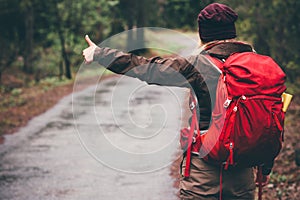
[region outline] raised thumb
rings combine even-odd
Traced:
[[[85,35],[85,39],[89,46],[94,46],[95,44],[96,43],[92,42],[88,35]]]

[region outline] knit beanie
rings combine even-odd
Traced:
[[[231,8],[223,4],[215,3],[209,5],[202,10],[201,11],[198,16],[198,28],[200,39],[204,42],[208,42],[212,41],[217,40],[231,39],[236,37],[235,21],[237,20],[238,16]]]

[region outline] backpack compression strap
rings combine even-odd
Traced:
[[[197,136],[201,135],[200,134],[200,132],[199,125],[197,115],[197,108],[196,110],[197,104],[197,100],[195,96],[192,91],[191,89],[190,91],[190,108],[192,112],[192,120],[190,126],[189,134],[188,139],[188,145],[186,155],[186,165],[184,175],[185,177],[189,177],[190,175],[191,156],[192,152],[192,147],[193,143],[195,143],[197,138],[201,138]]]

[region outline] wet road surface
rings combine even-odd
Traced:
[[[56,200],[91,200],[96,199],[107,200],[131,200],[135,199],[152,200],[175,200],[177,191],[172,187],[174,180],[169,176],[171,163],[174,159],[179,145],[178,134],[182,124],[182,113],[181,104],[186,92],[182,89],[147,86],[143,83],[133,78],[122,78],[122,80],[118,77],[109,79],[76,94],[68,96],[61,100],[54,108],[30,121],[28,125],[17,133],[6,137],[5,144],[0,145],[0,200]]]

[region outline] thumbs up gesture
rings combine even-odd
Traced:
[[[83,55],[85,59],[85,63],[88,64],[92,63],[93,62],[93,58],[95,50],[97,47],[97,46],[94,42],[93,43],[90,39],[88,35],[86,35],[85,38],[86,41],[89,46],[89,47],[83,50]]]

